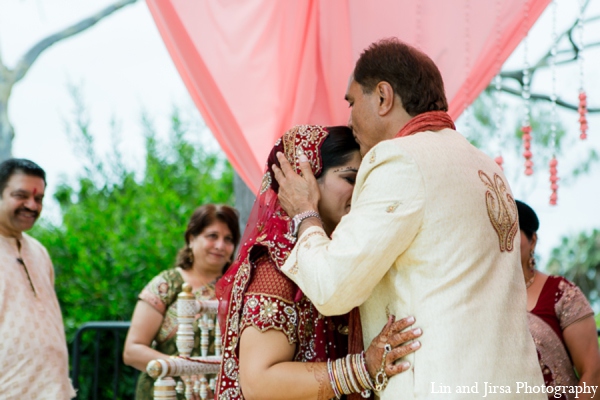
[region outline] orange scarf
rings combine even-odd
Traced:
[[[454,123],[449,115],[443,111],[430,111],[418,115],[412,118],[398,133],[395,138],[412,135],[419,132],[430,131],[439,131],[443,129],[448,128],[455,130],[456,129]]]

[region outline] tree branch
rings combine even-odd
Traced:
[[[102,19],[120,9],[128,5],[136,2],[138,0],[118,0],[118,1],[95,14],[79,22],[56,33],[48,36],[37,43],[21,58],[14,70],[15,74],[14,83],[22,79],[35,61],[43,51],[57,42],[77,34],[85,30],[94,25]]]
[[[501,71],[499,75],[503,78],[512,79],[518,82],[523,87],[523,70],[509,70],[507,71]],[[572,57],[567,58],[557,61],[555,65],[559,66],[570,63],[576,61],[579,56],[579,50],[577,54]],[[534,71],[539,68],[548,67],[547,61],[546,59],[546,63],[539,63],[529,69],[530,73],[530,81]],[[584,45],[585,49],[588,49],[600,46],[600,42],[594,42]],[[564,49],[557,52],[557,56],[563,54],[570,53],[574,50],[570,49]]]
[[[579,59],[581,51],[581,49],[573,38],[574,32],[579,22],[579,17],[572,24],[557,37],[556,44],[560,43],[566,36],[569,46],[557,51],[555,55],[555,65],[558,66],[571,63]],[[509,70],[500,72],[500,77],[517,81],[522,90],[515,89],[504,85],[499,89],[506,93],[521,97],[524,84],[524,77],[523,70]],[[549,63],[552,58],[552,51],[553,43],[551,47],[534,65],[529,68],[529,72],[530,82],[532,82],[534,73],[539,69],[549,67]],[[578,111],[578,104],[570,103],[557,97],[556,104],[564,108],[571,110]],[[530,98],[538,100],[552,101],[549,95],[537,93],[530,93]],[[583,24],[588,24],[600,20],[600,14],[583,20]],[[600,46],[600,42],[593,42],[584,45],[583,48],[587,49]],[[587,108],[588,113],[600,113],[600,108]],[[585,11],[591,0],[587,0],[583,6]]]
[[[570,103],[559,98],[556,99],[556,104],[564,108],[576,111],[578,111],[578,104]],[[508,87],[503,85],[500,90],[506,93],[521,97],[522,92],[516,89]],[[548,95],[536,93],[531,93],[530,96],[531,99],[540,100],[551,101],[551,97]],[[587,113],[600,113],[600,108],[587,108]],[[490,88],[494,88],[492,85]]]
[[[578,59],[580,50],[571,36],[579,21],[579,17],[574,21],[575,22],[559,35],[557,37],[557,44],[566,36],[570,42],[570,47],[566,49],[558,50],[556,55],[571,54],[573,55],[558,61],[557,60],[556,65],[562,65],[574,61]],[[538,69],[550,66],[549,65],[549,61],[552,56],[552,46],[533,66],[529,68],[531,82],[534,74]],[[513,79],[519,82],[520,85],[523,86],[523,75],[522,70],[512,70],[510,71],[501,71],[500,76]],[[600,20],[600,15],[597,15],[583,20],[584,24],[588,24]],[[588,48],[599,46],[600,43],[594,42],[583,46],[587,49]],[[584,5],[584,10],[586,9],[590,1],[588,0]]]

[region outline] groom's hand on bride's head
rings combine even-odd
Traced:
[[[278,151],[277,156],[280,166],[273,165],[272,168],[275,178],[279,184],[278,197],[281,205],[290,217],[292,217],[299,213],[312,210],[317,211],[320,194],[317,182],[313,174],[308,158],[303,153],[299,159],[299,163],[301,175],[296,173],[284,155]]]

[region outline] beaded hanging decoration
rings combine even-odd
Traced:
[[[579,102],[578,113],[579,113],[580,135],[580,140],[585,140],[587,137],[588,126],[587,117],[587,96],[584,87],[584,58],[583,54],[584,48],[584,42],[583,38],[584,28],[584,20],[585,0],[579,0],[579,13],[577,25],[579,45],[577,47],[577,54],[580,77]]]
[[[523,43],[524,62],[522,84],[522,97],[524,105],[524,115],[521,129],[524,152],[523,152],[525,170],[525,175],[530,176],[533,174],[533,166],[531,146],[532,130],[531,126],[530,91],[530,67],[528,59],[528,37],[526,33]],[[523,26],[526,28],[529,15],[529,2],[526,2],[524,12],[524,21]]]
[[[551,4],[552,10],[552,40],[553,44],[551,49],[550,66],[552,80],[551,107],[550,145],[551,143],[553,156],[549,163],[549,167],[551,188],[550,205],[556,205],[558,197],[557,193],[558,189],[558,177],[557,168],[558,162],[556,158],[557,142],[557,122],[556,99],[557,101],[556,74],[557,36],[556,20],[557,8],[556,0],[553,0]]]
[[[465,72],[466,74],[464,88],[465,86],[465,99],[468,99],[471,91],[471,83],[469,73],[471,66],[471,59],[470,50],[471,46],[470,33],[471,23],[470,2],[469,0],[465,0],[465,25],[464,38],[465,54],[464,58],[465,64]],[[471,132],[473,124],[473,112],[469,103],[465,100],[464,108],[465,134],[468,136]]]
[[[494,94],[494,130],[496,141],[496,146],[498,153],[494,160],[500,167],[502,170],[504,161],[500,151],[501,145],[500,147],[502,133],[501,128],[502,116],[501,118],[502,108],[501,98],[502,80],[500,74],[501,64],[501,51],[500,47],[501,33],[500,24],[501,4],[501,0],[496,0],[495,5],[496,17],[495,21],[496,27],[496,42],[497,52],[496,56],[497,58],[496,63],[498,70],[498,75],[495,76],[494,81],[494,85],[495,89]]]

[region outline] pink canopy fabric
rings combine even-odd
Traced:
[[[349,114],[344,96],[350,74],[359,55],[371,43],[382,38],[394,36],[423,50],[434,60],[442,72],[452,117],[457,118],[488,84],[548,4],[550,0],[304,0],[239,0],[146,0],[169,52],[192,98],[235,169],[251,190],[256,191],[260,184],[264,161],[275,139],[295,124],[346,124]]]

